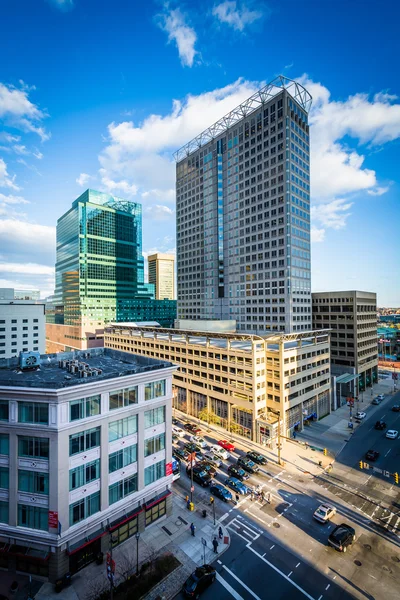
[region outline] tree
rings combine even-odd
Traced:
[[[211,410],[207,409],[207,407],[204,407],[198,414],[198,418],[201,420],[206,421],[208,424],[217,422],[218,418],[218,416]]]

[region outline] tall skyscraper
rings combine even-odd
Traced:
[[[281,75],[238,107],[176,152],[178,319],[236,319],[239,330],[260,334],[272,331],[290,332],[311,330],[310,234],[310,183],[308,114],[312,99],[306,88]]]
[[[170,254],[157,253],[152,255],[148,256],[148,263],[149,283],[155,285],[155,298],[160,300],[165,299],[175,299],[175,256]]]

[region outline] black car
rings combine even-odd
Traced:
[[[217,476],[216,475],[216,467],[206,460],[202,460],[198,462],[196,466],[200,467],[205,470],[213,477]]]
[[[382,430],[386,429],[386,423],[384,421],[380,420],[375,423],[375,429],[378,430]]]
[[[173,451],[173,456],[174,456],[180,459],[187,460],[189,453],[187,450],[179,448],[174,448]]]
[[[393,405],[391,410],[394,412],[400,412],[400,405]]]
[[[197,469],[193,466],[193,481],[199,483],[202,487],[206,487],[210,485],[212,480],[212,477],[205,470]],[[188,476],[191,476],[191,469],[188,467],[186,471]]]
[[[188,578],[183,586],[182,590],[185,596],[192,598],[199,598],[200,594],[206,589],[215,581],[216,577],[216,570],[210,565],[206,564],[202,566],[197,568]]]
[[[192,442],[186,442],[188,443],[184,444],[184,449],[188,451],[187,452],[191,453],[195,452],[196,454],[199,453],[200,453],[201,456],[201,447],[198,445]]]
[[[220,484],[213,484],[210,488],[210,493],[214,496],[219,498],[225,502],[228,502],[232,500],[232,495],[230,491]]]
[[[237,465],[242,468],[246,471],[250,473],[256,473],[259,471],[259,467],[255,464],[255,462],[248,457],[240,457],[237,461]]]
[[[350,526],[346,524],[342,523],[333,530],[329,536],[327,544],[342,552],[346,552],[348,546],[352,544],[355,539],[355,530]]]
[[[250,451],[246,453],[246,455],[247,457],[256,463],[260,465],[264,465],[267,464],[267,460],[265,457],[258,453],[254,451]]]
[[[243,481],[249,479],[249,474],[242,468],[234,465],[230,465],[227,470],[229,475],[235,477],[241,481]]]
[[[178,426],[180,426],[180,423],[178,419],[174,418],[172,418],[172,424]]]
[[[373,450],[369,450],[366,454],[365,456],[367,460],[374,461],[375,461],[379,458],[380,454],[378,451]]]

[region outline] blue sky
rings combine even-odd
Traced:
[[[399,66],[400,44],[397,27],[400,16],[399,2],[363,0],[313,1],[204,0],[200,2],[112,0],[2,0],[0,26],[2,57],[0,71],[0,286],[39,287],[45,296],[53,291],[56,220],[88,186],[143,203],[143,251],[175,251],[174,151],[280,73],[303,82],[315,98],[310,116],[312,157],[312,290],[359,289],[377,291],[379,305],[400,306],[400,283],[398,261],[400,254],[399,216],[400,108]]]

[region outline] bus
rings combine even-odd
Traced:
[[[173,481],[175,481],[180,478],[180,462],[177,458],[173,457],[172,458],[172,465]]]

